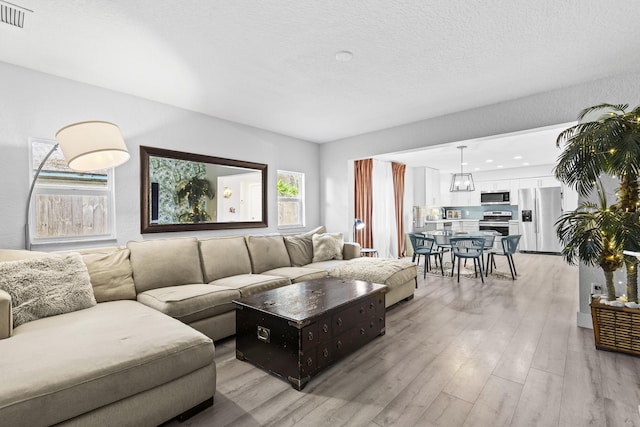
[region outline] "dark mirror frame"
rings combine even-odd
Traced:
[[[140,146],[140,173],[141,233],[170,232],[186,231],[232,229],[251,228],[263,228],[268,226],[267,187],[268,166],[264,164],[216,157],[144,146]],[[262,221],[213,222],[162,224],[153,224],[150,220],[150,195],[151,191],[149,171],[149,156],[228,166],[250,169],[261,172],[262,194]]]

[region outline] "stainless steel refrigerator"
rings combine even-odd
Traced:
[[[556,234],[555,223],[560,217],[562,213],[562,193],[560,187],[543,187],[539,188],[520,189],[518,204],[521,238],[518,249],[522,251],[560,253],[562,249]]]

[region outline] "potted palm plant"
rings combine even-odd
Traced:
[[[599,177],[603,174],[609,174],[618,178],[620,185],[617,194],[617,202],[615,208],[610,210],[618,216],[615,245],[625,250],[636,251],[640,248],[640,236],[637,232],[638,220],[638,207],[640,203],[638,178],[640,174],[640,106],[628,111],[628,105],[605,104],[589,107],[581,112],[578,124],[562,132],[557,139],[557,145],[564,147],[555,169],[555,175],[557,179],[575,188],[581,195],[586,197],[596,188]],[[637,301],[637,275],[638,259],[633,256],[623,256],[627,274],[627,298],[631,301]],[[577,252],[578,258],[590,264],[587,254]],[[588,118],[597,115],[595,119]]]
[[[179,215],[179,219],[184,222],[193,223],[197,223],[207,221],[211,219],[210,215],[206,211],[201,208],[202,199],[206,197],[213,200],[214,194],[210,181],[204,178],[194,177],[179,184],[177,190],[177,196],[179,201],[187,200],[190,210]]]
[[[566,261],[572,264],[576,264],[580,261],[589,266],[598,266],[603,270],[608,297],[613,301],[616,297],[616,293],[613,275],[616,270],[623,266],[623,234],[623,228],[620,223],[621,219],[614,207],[608,207],[606,193],[600,183],[597,188],[599,199],[599,204],[588,202],[583,203],[574,211],[568,212],[562,215],[556,224],[557,235],[563,246],[562,254]]]

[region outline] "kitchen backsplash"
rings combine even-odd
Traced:
[[[447,210],[461,210],[461,219],[483,219],[483,213],[487,211],[511,211],[513,215],[512,219],[516,220],[520,218],[518,218],[518,205],[494,205],[490,206],[448,206],[444,208]]]

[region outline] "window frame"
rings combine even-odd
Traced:
[[[295,229],[304,228],[306,224],[305,197],[306,197],[305,190],[305,172],[300,172],[278,169],[276,175],[276,190],[278,210],[277,228],[285,230],[288,229]],[[298,201],[300,208],[300,222],[295,224],[290,224],[280,225],[280,201]],[[280,196],[277,186],[279,181],[278,176],[282,174],[298,175],[299,184],[298,186],[299,192],[298,197],[288,197]]]
[[[29,246],[42,246],[54,244],[64,244],[109,241],[116,240],[115,193],[115,179],[114,168],[106,169],[107,182],[104,187],[93,186],[85,184],[57,183],[47,182],[42,172],[35,183],[29,204],[29,212],[27,213],[29,221]],[[106,233],[97,234],[71,235],[63,236],[37,237],[37,199],[38,195],[107,196]],[[29,138],[29,155],[28,182],[31,187],[38,166],[34,164],[34,143],[46,144],[53,147],[58,141],[42,138]],[[54,153],[62,153],[59,146]],[[51,161],[53,154],[47,161]]]

